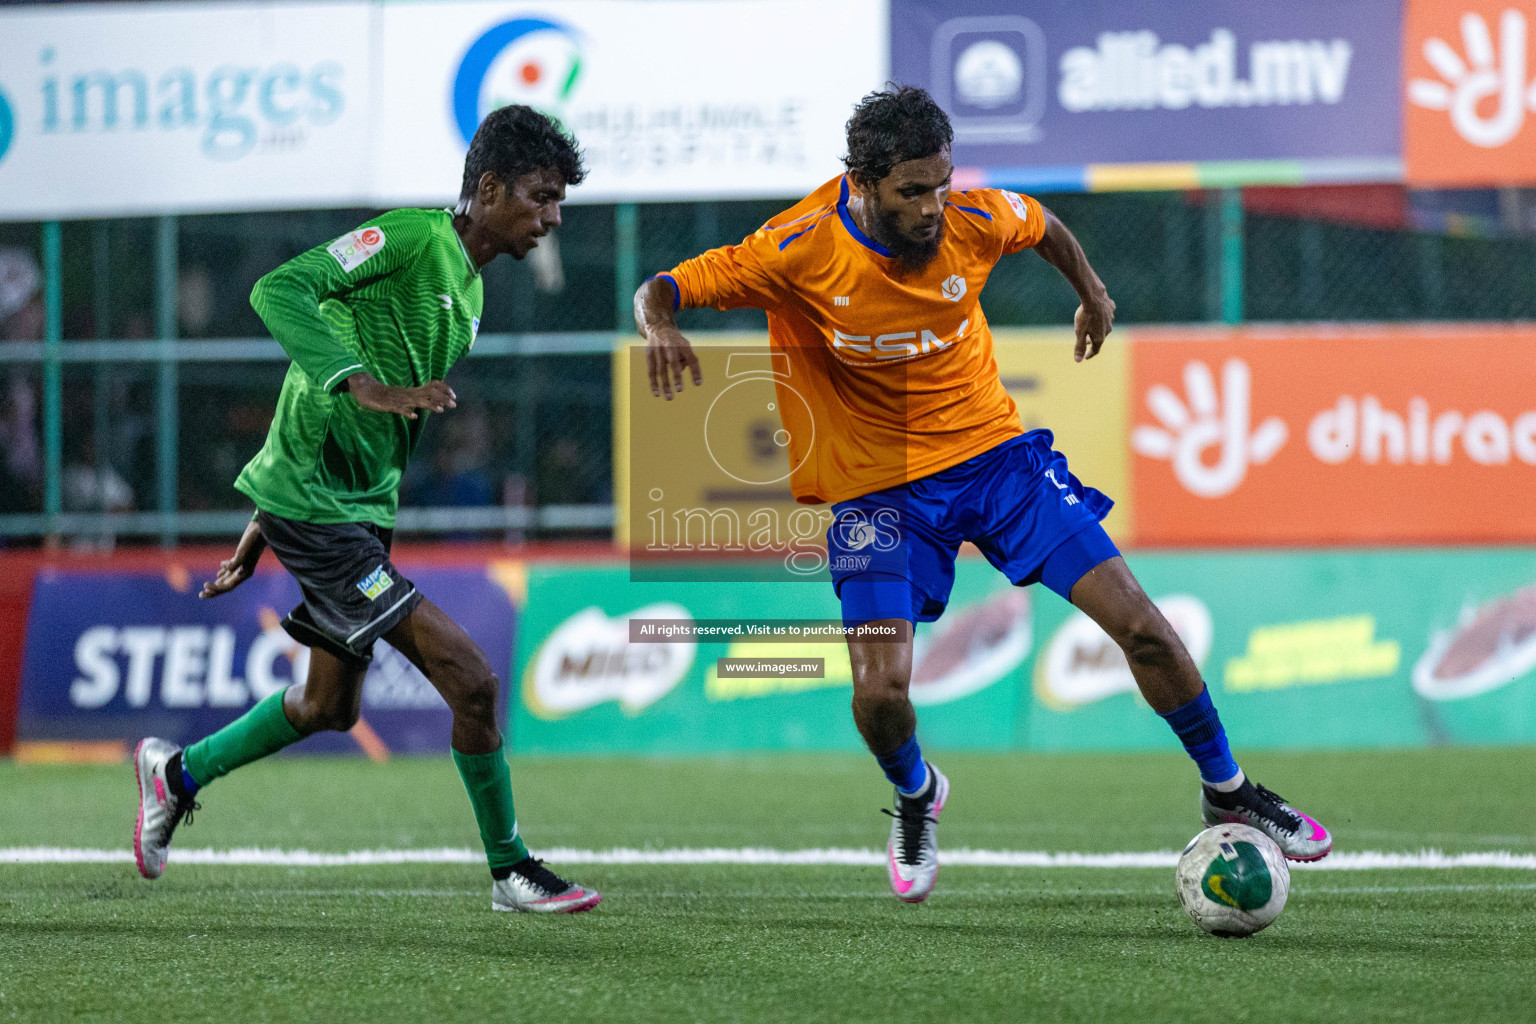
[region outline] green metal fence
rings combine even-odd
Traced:
[[[0,343],[0,408],[17,449],[0,462],[0,538],[144,536],[170,545],[185,537],[234,533],[249,513],[229,482],[261,444],[286,361],[245,300],[257,276],[286,259],[358,224],[371,210],[336,210],[0,226],[0,245],[34,253],[43,275],[41,337]],[[783,201],[566,207],[553,264],[498,260],[486,269],[486,311],[475,352],[452,376],[462,407],[431,425],[405,482],[401,529],[461,536],[600,535],[612,522],[609,360],[611,346],[631,340],[630,296],[640,279],[714,245],[738,240],[786,205]],[[1272,320],[1523,319],[1536,317],[1536,243],[1528,237],[1471,237],[1365,228],[1285,217],[1246,215],[1238,191],[1072,194],[1042,198],[1076,233],[1116,299],[1124,323]],[[1066,323],[1076,302],[1069,287],[1042,261],[1025,255],[1000,262],[985,292],[988,318],[997,325]],[[692,310],[680,318],[687,329],[762,329],[761,312]],[[20,435],[33,430],[38,457],[27,463]]]

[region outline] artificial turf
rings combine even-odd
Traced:
[[[593,1020],[878,1021],[1528,1021],[1536,1017],[1536,872],[1483,869],[1296,872],[1289,906],[1274,927],[1249,941],[1221,941],[1198,933],[1178,909],[1169,869],[945,868],[933,899],[919,907],[895,902],[878,867],[584,865],[566,872],[608,895],[596,912],[565,919],[492,914],[484,868],[454,864],[327,868],[176,865],[148,884],[127,865],[0,865],[0,1020],[285,1021]],[[880,847],[888,820],[874,812],[889,792],[864,758],[790,755],[717,761],[513,760],[521,821],[533,847]],[[1249,771],[1332,826],[1344,850],[1536,851],[1536,809],[1516,798],[1536,764],[1531,750],[1436,751],[1247,756]],[[1176,756],[948,756],[938,759],[955,784],[940,833],[942,847],[1100,851],[1176,849],[1195,832],[1191,766]],[[326,850],[476,845],[467,800],[447,759],[389,762],[277,758],[224,778],[201,795],[204,808],[178,845]],[[136,797],[127,767],[48,767],[0,763],[0,846],[127,847]]]

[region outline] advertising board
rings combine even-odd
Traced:
[[[0,219],[58,218],[348,205],[368,193],[374,111],[369,3],[234,3],[211,5],[170,3],[14,7],[0,12]]]
[[[1518,543],[1536,540],[1536,362],[1530,355],[1536,332],[1520,325],[1415,325],[1138,330],[1132,354],[1132,470],[1135,535],[1139,544],[1276,544]]]
[[[951,115],[956,132],[955,161],[967,182],[1056,190],[1397,179],[1401,172],[1400,47],[1402,8],[1399,2],[1251,4],[1240,0],[1087,0],[1081,3],[1021,6],[1003,0],[891,0],[892,78],[928,88]]]
[[[803,195],[841,171],[844,123],[854,102],[885,80],[884,0],[850,0],[831,5],[808,0],[731,0],[727,2],[576,0],[547,4],[475,0],[471,2],[389,3],[381,6],[381,111],[376,194],[384,203],[451,202],[457,197],[468,142],[486,111],[510,103],[527,103],[560,118],[581,144],[591,174],[570,198],[582,202]]]
[[[1407,0],[1403,40],[1405,83],[1404,109],[1406,170],[1409,182],[1432,188],[1522,184],[1536,181],[1536,77],[1530,57],[1536,24],[1536,4],[1526,0]]]
[[[677,516],[692,513],[744,525],[733,533],[748,534],[753,514],[780,527],[777,546],[787,551],[821,540],[830,522],[830,512],[796,504],[787,484],[791,466],[782,441],[773,366],[767,333],[690,333],[705,378],[702,389],[690,385],[668,402],[651,396],[643,345],[622,346],[613,352],[614,490],[619,505],[614,539],[629,551],[657,553],[675,549],[684,531]],[[1115,332],[1114,342],[1092,361],[1073,363],[1074,334],[1068,329],[994,329],[995,356],[1002,384],[1017,405],[1023,429],[1049,428],[1079,478],[1113,497],[1117,504],[1104,525],[1118,541],[1129,540],[1131,498],[1126,436],[1130,333]]]
[[[164,571],[71,571],[48,567],[37,572],[26,635],[18,732],[19,744],[116,743],[127,749],[142,736],[156,735],[185,745],[227,724],[265,696],[305,677],[309,649],[296,644],[280,626],[280,619],[300,600],[297,585],[285,572],[262,571],[236,590],[215,600],[198,600],[196,582],[183,568]],[[364,683],[361,722],[351,735],[317,734],[300,745],[305,752],[446,753],[453,716],[429,682],[403,656],[381,640]],[[482,647],[501,677],[511,661],[515,615],[507,574],[494,564],[462,568],[407,567],[410,578]]]
[[[1200,666],[1239,750],[1536,742],[1536,548],[1478,550],[1384,550],[1327,552],[1133,553],[1128,561]],[[628,619],[758,620],[838,615],[830,586],[632,583],[620,562],[605,566],[552,564],[530,568],[528,610],[519,647],[513,729],[519,751],[537,753],[704,753],[789,749],[859,750],[848,707],[852,680],[842,642],[635,642]],[[922,741],[931,749],[1057,750],[1180,749],[1167,726],[1140,698],[1124,656],[1102,631],[1064,601],[1039,587],[1015,589],[979,558],[961,558],[951,608],[938,623],[918,628],[912,691]],[[756,656],[823,658],[821,678],[722,678],[718,658]]]
[[[727,2],[572,0],[551,4],[469,0],[462,2],[372,2],[42,5],[0,11],[0,219],[16,220],[315,207],[450,204],[458,198],[468,141],[486,111],[508,103],[526,103],[561,119],[582,145],[591,176],[569,196],[571,202],[799,196],[840,172],[844,123],[853,102],[885,80],[885,0],[855,0],[828,6],[809,0],[731,0]]]

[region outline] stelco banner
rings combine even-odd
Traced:
[[[304,678],[310,654],[281,628],[280,619],[299,601],[298,587],[284,571],[263,571],[234,591],[211,601],[196,598],[199,582],[180,568],[161,573],[42,570],[35,579],[23,666],[18,738],[21,743],[132,742],[150,734],[186,745],[228,723],[264,697]],[[452,715],[429,682],[398,652],[380,640],[364,683],[360,723],[351,735],[321,733],[302,742],[301,750],[383,753],[445,753],[448,749]],[[510,665],[515,617],[506,574],[495,565],[458,569],[405,569],[410,578],[484,649],[499,676]]]
[[[1536,335],[1527,327],[1422,325],[1193,330],[1137,329],[1132,354],[1132,470],[1135,539],[1141,544],[1330,544],[1529,542],[1536,534]]]
[[[1081,165],[1287,160],[1312,165],[1312,171],[1265,169],[1264,175],[1329,180],[1399,177],[1401,155],[1400,50],[1403,10],[1398,2],[1256,4],[1242,0],[1092,0],[1070,4],[1021,5],[1004,0],[891,0],[892,77],[929,88],[954,119],[956,164],[990,179],[1044,182],[1049,171],[1058,187],[1102,187],[1107,182],[1079,181]]]
[[[1355,747],[1536,741],[1536,548],[1493,551],[1402,551],[1188,555],[1132,554],[1128,561],[1200,665],[1236,745],[1251,748]],[[513,733],[522,752],[693,753],[777,749],[860,749],[850,714],[851,675],[842,641],[635,642],[629,619],[767,619],[838,615],[830,585],[641,584],[615,566],[547,565],[530,570],[528,610],[519,644]],[[1087,618],[1044,588],[1015,589],[979,558],[961,558],[951,608],[938,623],[918,628],[911,690],[924,743],[940,749],[1179,749],[1167,727],[1141,699],[1120,649]],[[823,658],[821,679],[741,678],[720,674],[719,658]]]

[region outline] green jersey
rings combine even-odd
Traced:
[[[243,468],[234,486],[261,509],[286,518],[317,523],[369,522],[391,529],[395,523],[401,475],[429,414],[421,409],[416,420],[362,408],[349,393],[336,391],[350,374],[364,370],[385,384],[410,388],[440,379],[474,343],[483,307],[483,282],[444,210],[403,209],[387,213],[340,238],[294,258],[263,277],[252,290],[251,303],[291,360],[264,448]]]

